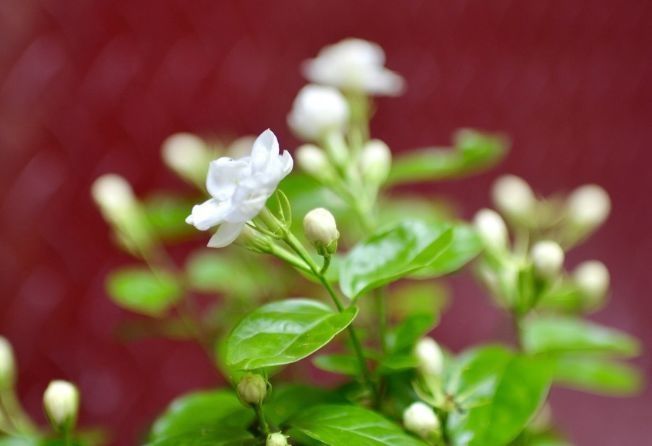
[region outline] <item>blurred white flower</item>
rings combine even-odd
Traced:
[[[553,278],[560,270],[564,261],[564,253],[559,244],[553,241],[539,241],[532,247],[531,254],[534,268],[538,275],[545,278]]]
[[[478,233],[486,246],[495,249],[506,249],[508,241],[508,232],[505,223],[499,214],[492,210],[488,209],[482,209],[474,216],[474,225]]]
[[[79,407],[79,392],[74,384],[61,380],[55,380],[50,383],[44,393],[43,400],[45,410],[52,424],[55,429],[60,429],[65,425],[69,423],[73,425],[76,419]]]
[[[332,168],[328,159],[324,151],[318,147],[312,144],[304,144],[297,148],[295,154],[297,162],[301,169],[312,176],[319,179],[326,179],[332,175]]]
[[[185,221],[202,231],[219,225],[217,232],[212,236],[208,244],[209,247],[223,247],[232,243],[238,236],[247,222],[256,216],[263,209],[268,198],[273,194],[279,183],[292,169],[294,160],[286,150],[280,155],[278,141],[272,130],[266,130],[255,140],[249,156],[237,159],[222,157],[210,163],[206,184],[207,189],[212,198],[201,204],[193,207],[191,215]]]
[[[14,383],[15,375],[15,360],[12,346],[8,340],[4,337],[0,335],[0,391],[12,387]]]
[[[591,307],[599,303],[608,291],[610,279],[609,271],[603,263],[599,261],[593,260],[580,263],[573,272],[573,277],[574,281],[579,288],[590,300]]]
[[[609,214],[611,209],[611,204],[610,199],[606,191],[598,185],[591,184],[582,186],[574,190],[569,196],[567,200],[567,213],[572,222],[580,226],[591,228],[597,227],[605,221]]]
[[[347,38],[335,44],[327,46],[321,49],[316,58],[304,61],[303,70],[304,74],[310,81],[339,88],[343,90],[358,91],[374,95],[398,95],[404,90],[404,81],[401,76],[385,67],[385,53],[379,45],[361,39]]]
[[[439,419],[431,407],[421,402],[415,402],[408,407],[403,413],[403,424],[407,430],[416,434],[423,438],[429,438],[439,430],[440,426]]]
[[[124,213],[132,210],[137,202],[131,186],[122,176],[115,174],[106,174],[97,178],[92,185],[91,192],[94,199],[106,219],[113,222],[121,219]]]
[[[492,198],[498,210],[508,217],[523,221],[530,218],[534,209],[536,203],[536,199],[528,183],[521,178],[513,175],[504,175],[497,179],[492,188]]]
[[[349,109],[346,100],[338,90],[331,87],[315,85],[307,85],[300,90],[294,101],[292,110],[288,116],[288,124],[296,135],[306,140],[314,141],[324,137],[330,132],[343,130],[347,123],[349,116]]]
[[[384,182],[389,174],[391,166],[391,152],[386,143],[378,139],[374,139],[367,142],[362,149],[359,161],[361,173],[365,179],[372,184],[378,185]]]
[[[177,133],[170,136],[163,142],[162,151],[162,156],[165,163],[168,167],[182,178],[193,183],[200,183],[207,171],[210,153],[204,141],[196,135],[189,133]]]
[[[419,370],[426,375],[436,376],[440,376],[443,370],[444,357],[440,347],[436,341],[429,337],[424,337],[418,341],[415,347],[415,355],[417,359]]]

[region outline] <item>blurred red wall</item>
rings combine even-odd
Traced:
[[[382,100],[372,130],[398,152],[433,143],[445,144],[454,128],[465,126],[504,131],[513,137],[513,151],[498,171],[439,187],[435,191],[459,199],[466,217],[488,202],[488,187],[497,173],[510,171],[525,177],[542,194],[594,181],[608,189],[614,202],[614,215],[591,242],[571,255],[571,263],[586,258],[602,258],[613,273],[613,301],[596,318],[633,332],[652,345],[650,253],[652,249],[651,165],[652,115],[652,2],[644,0],[614,1],[332,1],[108,1],[2,0],[0,6],[0,332],[14,343],[20,364],[20,393],[30,412],[40,418],[40,396],[50,378],[65,378],[79,382],[83,395],[83,423],[108,425],[117,432],[116,444],[134,444],[136,436],[170,399],[185,390],[214,384],[216,379],[198,348],[181,343],[150,341],[122,344],[112,335],[116,324],[126,316],[103,295],[103,275],[113,267],[130,260],[110,244],[107,229],[89,199],[89,187],[95,176],[111,170],[126,175],[140,194],[162,187],[183,188],[160,164],[159,145],[168,134],[178,131],[242,134],[273,128],[287,148],[296,144],[285,126],[285,116],[302,81],[297,65],[324,45],[352,35],[379,42],[387,51],[389,66],[404,75],[409,87],[404,97]],[[553,396],[558,421],[579,445],[648,445],[652,429],[652,393],[631,399],[612,399],[556,390]],[[496,315],[465,277],[454,280],[458,298],[435,335],[455,350],[492,335]],[[637,362],[651,372],[649,355]]]

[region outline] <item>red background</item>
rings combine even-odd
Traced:
[[[633,332],[652,344],[650,250],[652,176],[649,172],[652,113],[652,3],[644,0],[616,1],[332,1],[106,1],[2,0],[0,6],[0,268],[0,331],[14,343],[20,365],[20,393],[30,412],[40,418],[40,396],[49,379],[64,378],[79,382],[83,395],[83,423],[110,425],[117,433],[116,444],[135,444],[136,435],[173,396],[192,388],[212,385],[216,380],[200,351],[190,344],[156,341],[122,344],[112,335],[116,324],[126,316],[103,295],[103,276],[110,268],[129,260],[110,245],[107,229],[89,199],[89,185],[98,174],[113,170],[127,176],[140,194],[162,187],[183,188],[159,163],[160,142],[173,131],[254,133],[271,126],[287,148],[296,146],[285,125],[285,116],[302,81],[297,65],[324,45],[352,35],[379,42],[388,52],[388,65],[405,76],[409,87],[404,97],[382,100],[372,130],[398,152],[430,143],[446,143],[455,127],[466,126],[505,131],[513,137],[513,151],[498,171],[437,187],[436,191],[459,199],[466,217],[488,202],[488,187],[497,173],[509,171],[527,178],[541,194],[589,182],[601,183],[614,200],[614,215],[594,239],[569,257],[571,264],[585,258],[601,258],[613,275],[613,301],[596,319]],[[652,395],[617,400],[557,390],[553,395],[557,419],[579,445],[648,444],[652,429]],[[466,278],[455,279],[457,300],[435,335],[455,351],[492,335],[497,316]],[[648,371],[652,370],[648,355],[637,361]]]

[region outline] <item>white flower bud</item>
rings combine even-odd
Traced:
[[[51,424],[55,430],[63,430],[72,428],[75,424],[79,408],[79,392],[75,385],[69,382],[60,380],[55,380],[50,383],[45,392],[43,398],[44,407]]]
[[[15,380],[15,359],[12,346],[8,340],[4,337],[0,335],[0,390],[4,390],[13,387]]]
[[[534,209],[536,203],[536,199],[533,192],[528,183],[519,177],[512,175],[506,175],[497,179],[494,184],[492,190],[492,198],[497,208],[508,217],[523,221],[530,218]]]
[[[162,156],[165,163],[168,167],[182,178],[189,181],[197,184],[201,184],[206,175],[210,158],[210,153],[204,141],[197,136],[189,133],[177,133],[167,138],[164,142],[162,148]]]
[[[337,243],[340,234],[337,228],[336,221],[331,212],[323,208],[316,208],[306,214],[303,221],[304,232],[308,240],[318,251],[320,255],[331,254],[335,252],[337,248]]]
[[[499,214],[492,210],[488,209],[482,209],[474,216],[474,225],[478,233],[486,246],[490,248],[503,250],[507,248],[508,240],[508,232],[505,223]]]
[[[265,399],[267,392],[267,382],[261,375],[249,373],[242,377],[237,386],[237,394],[244,403],[254,405],[261,404]]]
[[[360,169],[364,179],[372,184],[378,185],[382,183],[386,180],[390,170],[392,157],[391,152],[387,144],[380,140],[376,139],[367,142],[362,149],[359,161]]]
[[[313,141],[318,140],[330,132],[340,131],[346,126],[349,115],[349,110],[345,99],[339,91],[331,87],[308,85],[301,89],[293,104],[293,107],[288,117],[288,123],[295,134],[303,139]]]
[[[438,433],[440,426],[440,422],[437,416],[431,407],[421,402],[415,402],[408,407],[403,413],[403,424],[407,430],[416,434],[422,438],[429,438]]]
[[[266,446],[288,446],[287,437],[280,432],[275,432],[277,433],[272,433],[268,435],[266,442]]]
[[[112,221],[120,220],[123,213],[131,210],[135,206],[136,200],[132,189],[129,183],[121,176],[114,174],[106,174],[97,178],[94,182],[91,189],[92,196],[107,220]]]
[[[415,354],[418,364],[418,368],[424,375],[441,376],[443,369],[444,357],[441,349],[437,342],[433,339],[428,337],[424,337],[418,341],[415,347]]]
[[[600,186],[591,184],[582,186],[574,190],[569,196],[566,203],[568,216],[571,221],[576,225],[590,228],[594,228],[602,224],[609,215],[611,208],[610,198],[604,189]]]
[[[559,244],[553,241],[540,241],[534,245],[531,251],[531,255],[535,271],[540,277],[547,278],[551,278],[558,274],[564,262],[564,253]]]
[[[328,159],[324,151],[318,147],[312,144],[304,144],[297,148],[295,156],[298,164],[303,171],[316,178],[321,179],[326,179],[330,177],[332,173],[332,168]]]
[[[607,293],[609,287],[610,279],[609,271],[601,261],[586,261],[577,266],[573,273],[573,278],[575,283],[585,296],[590,300],[589,305],[592,307],[597,306]]]

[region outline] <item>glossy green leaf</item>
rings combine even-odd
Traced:
[[[451,412],[448,419],[448,434],[452,446],[502,446],[514,439],[525,427],[545,399],[551,379],[552,371],[550,363],[543,359],[514,354],[499,347],[489,347],[474,350],[462,356],[454,367],[454,372],[448,379],[447,386],[461,409]]]
[[[334,373],[352,376],[356,376],[359,372],[360,367],[356,357],[350,355],[340,354],[330,354],[326,355],[319,355],[314,358],[313,363],[315,366],[322,370]]]
[[[225,390],[218,390],[214,391],[204,391],[185,395],[173,401],[167,409],[155,422],[150,435],[150,441],[170,437],[189,432],[197,432],[215,427],[243,431],[253,420],[253,412],[245,408],[233,392]]]
[[[426,181],[433,181],[457,178],[475,173],[491,167],[501,160],[507,151],[508,141],[501,136],[486,134],[468,129],[462,129],[454,135],[455,149],[446,149],[430,148],[410,151],[405,155],[396,158],[393,162],[387,184],[392,185],[403,183]]]
[[[436,316],[432,313],[417,313],[409,316],[398,324],[394,330],[389,335],[388,343],[392,352],[410,352],[418,340],[434,328],[437,321]]]
[[[577,318],[562,316],[540,316],[525,321],[522,327],[523,331],[523,342],[526,350],[532,353],[562,353],[573,352],[603,354],[626,356],[636,356],[640,351],[640,344],[636,339],[626,333]]]
[[[197,431],[183,433],[155,440],[148,443],[144,446],[251,446],[260,444],[251,433],[245,430],[219,427],[204,428]]]
[[[140,268],[126,268],[112,272],[107,279],[107,290],[112,300],[120,306],[129,310],[151,316],[160,316],[182,297],[182,289],[178,280],[171,274],[163,271],[153,272],[148,269]]]
[[[562,357],[556,358],[555,381],[565,386],[581,390],[608,395],[629,395],[634,394],[642,389],[643,378],[640,372],[630,365],[599,358],[589,357]]]
[[[473,229],[468,225],[458,224],[453,227],[453,237],[451,242],[447,248],[424,267],[416,272],[414,276],[420,278],[432,278],[437,277],[457,271],[477,256],[482,251],[483,247],[482,243],[479,237]]]
[[[357,308],[351,307],[341,313],[336,312],[323,303],[308,299],[297,298],[267,304],[248,314],[234,329],[229,336],[227,343],[227,365],[239,369],[254,369],[292,363],[308,356],[327,344],[353,321],[357,313]]]
[[[428,224],[417,221],[407,221],[388,229],[384,230],[374,235],[366,241],[355,246],[347,255],[340,268],[340,285],[345,295],[354,298],[363,293],[398,279],[416,271],[433,262],[449,245],[454,235],[450,225],[444,223]]]
[[[265,415],[270,423],[276,426],[280,426],[293,417],[305,410],[307,407],[324,404],[339,403],[346,403],[344,397],[334,390],[299,384],[281,384],[274,386],[271,396],[266,400],[264,408]]]
[[[342,405],[324,405],[311,408],[291,420],[291,426],[299,430],[308,436],[329,446],[419,446],[425,446],[423,442],[407,434],[398,426],[377,413],[361,407]]]

